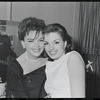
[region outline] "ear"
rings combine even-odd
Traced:
[[[21,41],[21,42],[23,49],[25,49],[25,45],[24,41]]]
[[[67,41],[65,41],[64,43],[64,47],[65,49],[67,45]]]

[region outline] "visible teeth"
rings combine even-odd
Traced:
[[[35,51],[39,51],[39,49],[37,50],[33,50]]]
[[[55,54],[57,52],[50,52],[50,54]]]
[[[36,49],[32,50],[35,52],[39,52],[40,50],[39,49],[35,50]]]
[[[32,50],[35,51],[40,51],[38,50]]]

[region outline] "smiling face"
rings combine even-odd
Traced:
[[[28,35],[26,33],[25,39],[24,37],[24,41],[21,41],[23,48],[26,48],[28,57],[31,59],[35,59],[33,60],[38,59],[39,55],[40,56],[44,49],[44,41],[43,43],[44,40],[41,30],[40,33],[36,34],[36,31],[30,31]]]
[[[64,42],[61,37],[57,32],[51,32],[47,34],[45,34],[45,44],[44,42],[45,46],[45,50],[50,58],[54,60],[56,60],[60,58],[64,53],[65,55],[65,48],[67,44],[67,41]]]

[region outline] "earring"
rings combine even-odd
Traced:
[[[21,43],[24,50],[25,48],[25,46],[24,41],[21,41]]]

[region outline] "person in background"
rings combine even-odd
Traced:
[[[58,23],[53,23],[55,24],[50,24],[45,28],[43,34],[44,32],[44,40],[45,50],[47,54],[49,57],[48,62],[46,64],[46,68],[45,70],[47,79],[45,83],[45,91],[46,91],[48,95],[45,98],[79,98],[84,98],[85,96],[85,65],[83,60],[80,54],[77,52],[71,49],[72,47],[71,38],[68,34],[66,29],[65,28],[65,27]]]
[[[10,63],[9,64],[7,72],[7,80],[6,97],[9,98],[41,98],[45,97],[46,93],[44,89],[44,84],[46,79],[45,70],[45,66],[47,59],[44,55],[44,39],[42,33],[42,32],[45,27],[45,23],[43,19],[39,19],[34,17],[29,17],[24,19],[19,23],[18,28],[18,32],[19,40],[20,40],[23,47],[23,48],[27,50],[15,60],[10,61],[10,59],[8,63]]]
[[[6,43],[4,44],[10,47],[11,47],[11,42],[9,37],[6,33],[6,27],[4,26],[0,26],[0,33],[3,39],[2,38],[3,43]]]
[[[4,26],[0,26],[0,97],[3,97],[1,98],[5,97],[5,90],[6,80],[7,66],[7,57],[9,56],[16,57],[16,55],[11,48],[10,49],[11,43],[9,38],[6,34],[5,36],[6,27]]]
[[[5,92],[6,78],[7,64],[6,66],[5,61],[8,55],[6,51],[7,49],[3,42],[2,41],[2,36],[0,33],[0,98],[4,98],[5,96],[4,92]]]
[[[1,40],[8,49],[7,48],[7,53],[14,58],[18,57],[17,56],[13,49],[12,50],[12,46],[11,41],[9,37],[6,33],[6,27],[4,26],[0,26],[0,33],[2,37],[2,40]]]

